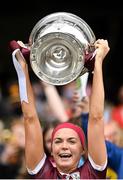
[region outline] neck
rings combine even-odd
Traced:
[[[62,173],[69,174],[76,170],[77,168],[78,167],[68,168],[61,168],[57,167],[57,171],[58,169],[59,173],[64,174]]]

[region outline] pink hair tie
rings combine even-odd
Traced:
[[[85,136],[83,131],[82,128],[81,128],[78,126],[72,123],[64,122],[66,123],[62,123],[57,126],[53,131],[52,136],[52,143],[56,132],[61,129],[63,128],[67,128],[72,129],[77,133],[80,139],[82,145],[84,148],[85,142]]]

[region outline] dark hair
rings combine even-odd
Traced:
[[[68,122],[70,122],[81,127],[82,127],[81,119],[81,115],[79,116],[73,117],[68,120]]]

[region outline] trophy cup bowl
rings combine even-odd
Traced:
[[[38,78],[47,83],[54,85],[64,85],[71,82],[76,79],[86,71],[84,66],[86,53],[92,53],[93,50],[90,47],[90,45],[93,45],[96,39],[94,34],[92,30],[88,24],[82,19],[76,15],[71,13],[63,12],[57,12],[48,15],[38,21],[30,33],[29,42],[31,44],[30,55],[30,60],[31,66],[34,72],[38,77]]]

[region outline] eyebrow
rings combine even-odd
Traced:
[[[74,137],[70,137],[66,139],[70,140],[76,140],[78,138]],[[54,140],[61,140],[63,139],[59,137],[55,137],[57,138],[54,138]]]

